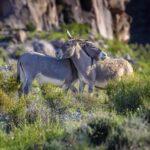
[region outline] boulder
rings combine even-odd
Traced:
[[[19,30],[16,34],[15,36],[17,40],[18,41],[23,43],[23,41],[24,43],[27,38],[26,32],[22,30]]]
[[[40,53],[54,57],[56,57],[55,53],[56,51],[55,47],[50,43],[46,41],[42,40],[34,39],[36,40],[33,40],[32,44],[34,51]]]

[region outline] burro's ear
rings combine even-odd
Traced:
[[[76,50],[78,60],[80,57],[80,52],[81,48],[78,42],[77,42],[74,47],[74,50]]]
[[[69,39],[72,39],[73,38],[69,31],[67,29],[67,35]]]

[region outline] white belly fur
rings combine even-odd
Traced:
[[[64,83],[65,82],[54,78],[52,78],[45,76],[44,75],[40,73],[41,74],[36,75],[38,76],[36,77],[40,84],[45,83],[51,83],[55,85],[62,86]]]
[[[102,82],[97,82],[95,83],[96,87],[102,88],[106,88],[106,87],[108,83],[108,81],[104,81]]]

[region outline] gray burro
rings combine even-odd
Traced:
[[[88,92],[91,93],[93,92],[93,88],[95,83],[96,73],[96,63],[95,59],[93,59],[83,50],[82,49],[77,40],[71,39],[64,43],[64,45],[62,47],[62,52],[60,52],[60,57],[61,59],[65,59],[70,58],[72,61],[77,70],[79,79],[80,81],[81,82],[88,85]],[[83,89],[80,85],[80,92]]]
[[[41,83],[48,82],[61,87],[66,90],[70,89],[74,92],[76,92],[76,88],[72,85],[73,82],[77,80],[77,74],[76,70],[74,66],[69,59],[62,60],[58,60],[55,58],[42,54],[35,52],[32,52],[28,53],[24,53],[19,59],[17,65],[17,73],[19,81],[21,81],[22,84],[21,91],[24,94],[28,94],[31,88],[32,82],[35,78]]]
[[[77,81],[78,77],[78,73],[76,69],[76,68],[71,60],[72,59],[60,59],[62,60],[43,54],[42,54],[35,52],[27,52],[29,53],[25,53],[21,56],[20,57],[17,64],[17,71],[18,81],[21,81],[22,86],[21,87],[21,93],[26,94],[28,94],[31,88],[32,82],[35,78],[36,79],[40,82],[39,83],[49,82],[53,84],[61,87],[65,90],[71,89],[70,90],[75,93],[77,92],[77,89],[72,85]],[[99,49],[95,47],[87,41],[78,40],[80,41],[79,43],[84,49],[86,51],[91,55],[94,57],[95,56],[93,52],[95,52],[95,53],[100,50]],[[58,50],[55,51],[56,55],[60,54],[61,50],[60,50],[58,54]],[[100,56],[103,57],[103,55]],[[83,60],[84,61],[87,59]]]
[[[87,49],[83,49],[83,47],[80,47],[80,41],[76,40],[75,40],[69,35],[71,39],[66,42],[62,47],[62,51],[60,53],[62,59],[69,58],[71,59],[73,63],[77,70],[80,81],[80,89],[79,87],[80,92],[82,92],[84,88],[85,84],[88,84],[89,89],[89,93],[93,91],[93,86],[95,86],[99,88],[105,88],[110,80],[113,79],[119,79],[123,76],[125,75],[129,75],[133,74],[133,69],[130,63],[124,59],[122,58],[111,58],[107,57],[106,53],[105,53],[101,51],[99,54],[99,58],[101,57],[107,58],[103,60],[105,61],[96,61],[96,57],[91,57],[94,56],[98,56],[97,51],[96,51],[89,49],[89,46]]]
[[[101,52],[99,55],[101,59],[104,58],[106,58],[102,61],[98,60],[100,61],[91,60],[91,57],[88,57],[84,52],[80,46],[78,44],[74,43],[74,40],[69,40],[69,41],[65,43],[61,53],[62,54],[62,58],[68,58],[70,57],[74,64],[78,72],[79,77],[80,81],[80,92],[82,92],[84,88],[85,84],[87,84],[91,87],[88,88],[93,88],[93,84],[94,85],[99,88],[105,88],[110,80],[115,79],[119,79],[123,76],[128,75],[128,76],[133,74],[133,68],[131,64],[126,60],[122,58],[111,58],[106,56],[106,53]],[[91,54],[89,50],[89,49],[85,51],[89,54]]]

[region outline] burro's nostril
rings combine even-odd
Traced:
[[[56,57],[57,57],[59,53],[57,52],[55,52]]]
[[[107,53],[104,53],[105,57],[107,57]]]
[[[59,52],[57,52],[55,53],[57,60],[59,57]]]
[[[101,60],[103,60],[107,58],[107,54],[105,52],[101,52],[99,58]]]

